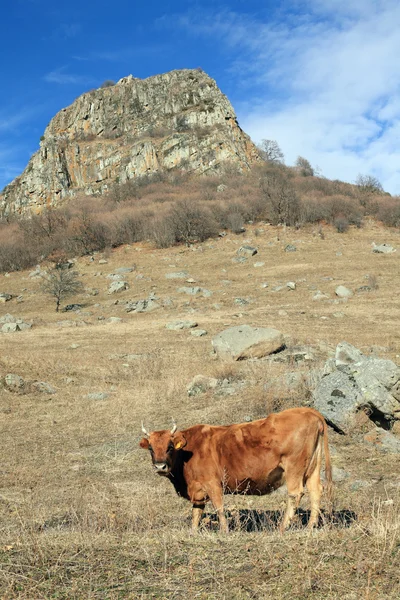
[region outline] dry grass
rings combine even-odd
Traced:
[[[343,235],[326,226],[323,238],[311,228],[299,231],[259,224],[241,236],[233,235],[189,248],[155,250],[144,244],[127,245],[109,254],[106,266],[82,257],[76,265],[85,286],[101,290],[98,296],[79,295],[71,300],[85,305],[81,313],[55,313],[53,303],[40,292],[40,282],[21,272],[0,277],[2,291],[23,295],[25,302],[0,305],[1,315],[7,312],[35,323],[30,331],[1,335],[0,374],[16,373],[27,379],[45,380],[58,390],[54,395],[35,394],[17,395],[0,390],[0,597],[28,599],[207,598],[273,598],[374,600],[399,598],[400,504],[398,458],[362,444],[363,421],[353,435],[345,438],[331,432],[334,466],[348,471],[349,477],[336,485],[335,511],[345,522],[328,525],[309,535],[300,524],[280,538],[273,524],[286,499],[280,492],[267,497],[225,497],[234,531],[226,538],[216,532],[211,512],[198,536],[189,535],[190,504],[176,497],[172,486],[152,473],[149,456],[138,448],[142,418],[148,429],[168,427],[173,415],[181,428],[197,422],[226,423],[261,417],[273,410],[304,403],[308,393],[306,374],[319,366],[343,338],[368,353],[379,345],[378,355],[397,361],[400,353],[399,306],[394,292],[399,285],[398,253],[385,256],[371,253],[371,242],[399,245],[399,234],[370,222],[362,229],[351,228]],[[253,361],[223,364],[212,356],[210,338],[225,327],[241,323],[277,327],[287,336],[288,345],[311,344],[317,358],[308,365]],[[238,386],[238,392],[227,396],[216,391],[189,398],[185,389],[194,375],[202,373]],[[172,302],[149,314],[125,313],[118,300],[146,298],[152,292]],[[186,282],[165,278],[166,273],[183,270],[214,294],[211,298],[195,297],[176,292]],[[107,295],[108,275],[118,267],[136,264],[136,270],[126,275],[131,290],[116,296]],[[193,318],[209,335],[196,339],[187,331],[167,331],[164,324],[178,318]],[[357,293],[347,303],[335,299],[334,290],[339,283],[355,289],[373,280],[373,290]],[[257,245],[260,253],[243,265],[231,262],[243,242]],[[296,386],[284,382],[288,371],[302,374]],[[62,318],[88,324],[66,328],[56,325]],[[297,282],[297,290],[272,291],[289,280]],[[316,302],[311,299],[317,288],[330,296],[328,300]],[[123,323],[106,324],[97,317],[122,316]],[[87,393],[109,392],[106,400],[89,400]],[[297,245],[297,252],[283,252],[288,242]],[[242,307],[233,302],[238,297],[251,300]],[[265,262],[264,267],[254,268],[257,261]],[[301,508],[309,508],[305,497]]]

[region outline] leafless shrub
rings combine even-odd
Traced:
[[[47,274],[42,286],[43,292],[54,297],[56,302],[56,312],[58,312],[62,300],[77,293],[84,288],[83,287],[82,283],[77,279],[79,275],[76,271],[72,271],[59,268],[54,268]]]
[[[338,232],[339,233],[343,233],[349,230],[349,220],[344,217],[338,217],[334,219],[333,224]]]
[[[218,232],[217,223],[209,211],[193,205],[190,201],[184,200],[174,205],[169,214],[168,218],[172,226],[176,242],[188,244],[195,242],[200,242],[210,237],[216,236]]]
[[[275,224],[282,223],[288,225],[293,225],[298,221],[300,212],[300,202],[293,186],[287,177],[285,169],[276,168],[270,170],[265,177],[261,178],[260,185],[261,189],[269,205],[270,220]]]
[[[382,221],[384,225],[391,227],[400,227],[400,197],[392,197],[394,198],[387,199],[384,203],[380,203],[378,208],[377,213],[378,218]]]

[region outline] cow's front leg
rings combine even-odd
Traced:
[[[198,529],[201,519],[205,507],[205,503],[193,503],[192,514],[192,530],[196,531]]]
[[[207,489],[208,494],[211,501],[218,515],[219,521],[220,531],[224,533],[228,533],[229,531],[228,523],[224,513],[223,498],[223,493],[222,488],[218,486],[215,486],[211,489]]]

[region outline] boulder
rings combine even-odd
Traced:
[[[4,378],[3,382],[4,386],[8,391],[18,393],[23,393],[25,390],[26,381],[20,376],[15,374],[8,373]]]
[[[1,330],[4,333],[10,333],[14,332],[21,331],[19,324],[15,323],[6,323],[2,325]]]
[[[129,284],[125,281],[113,281],[109,287],[108,289],[108,293],[111,294],[121,292],[126,290],[129,289]]]
[[[253,256],[258,253],[258,249],[249,245],[243,245],[238,249],[237,254],[240,256],[249,257]]]
[[[187,279],[189,275],[187,271],[182,271],[178,272],[173,272],[165,274],[165,278],[170,279]]]
[[[0,303],[4,303],[10,301],[13,297],[13,295],[8,293],[2,292],[4,293],[0,293]]]
[[[197,322],[193,321],[185,320],[182,320],[178,321],[174,321],[166,324],[166,328],[170,330],[175,330],[190,329],[196,327],[197,327]]]
[[[272,328],[267,328],[253,327],[246,325],[232,327],[223,331],[215,336],[212,341],[212,345],[215,353],[221,358],[227,360],[238,360],[250,358],[260,358],[275,352],[284,346],[284,340],[281,332]]]
[[[395,250],[391,245],[385,243],[378,245],[376,245],[373,241],[372,247],[372,251],[375,253],[382,253],[386,254],[396,252],[396,248]]]
[[[45,382],[39,381],[34,381],[29,384],[30,391],[34,392],[50,394],[55,394],[56,392],[55,388],[49,384]]]
[[[320,411],[332,426],[342,433],[348,433],[354,424],[355,415],[359,410],[367,409],[372,418],[375,422],[390,426],[395,419],[400,419],[400,368],[393,362],[389,360],[366,356],[348,342],[341,342],[336,349],[335,360],[328,360],[324,368],[324,374],[314,391],[313,396],[315,408]]]
[[[400,439],[392,433],[381,428],[378,427],[364,435],[364,442],[377,448],[384,452],[391,453],[400,454]]]
[[[346,299],[351,297],[353,296],[353,292],[349,289],[346,287],[342,285],[336,287],[335,292],[336,296],[338,296],[340,298]]]

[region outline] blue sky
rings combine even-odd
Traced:
[[[400,194],[400,3],[396,0],[216,0],[154,0],[148,3],[123,0],[73,0],[58,4],[48,0],[14,0],[2,8],[2,34],[0,38],[2,89],[0,100],[0,189],[21,172],[38,146],[40,137],[51,118],[83,92],[98,86],[106,79],[117,80],[129,74],[142,78],[174,69],[201,67],[214,78],[233,104],[242,127],[257,142],[264,138],[277,140],[285,155],[287,164],[293,164],[298,155],[304,156],[326,176],[353,182],[359,173],[375,175],[392,194]]]

